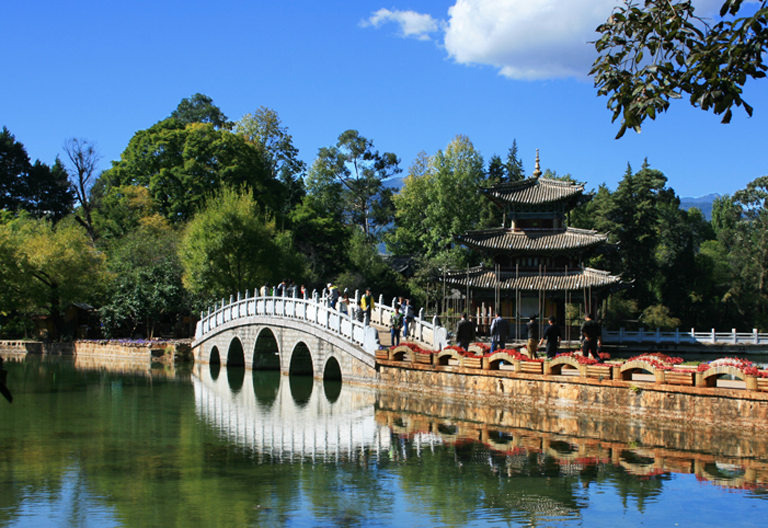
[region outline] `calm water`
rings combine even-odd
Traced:
[[[89,527],[342,526],[765,526],[768,515],[768,441],[761,435],[687,428],[679,424],[662,427],[624,420],[599,421],[589,416],[549,412],[545,409],[488,407],[281,376],[275,373],[200,366],[184,371],[135,365],[82,364],[60,359],[31,359],[5,363],[15,403],[0,402],[0,527],[67,526]]]

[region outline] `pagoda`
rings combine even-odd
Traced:
[[[458,242],[481,254],[492,266],[480,266],[447,274],[444,278],[446,284],[473,297],[470,311],[477,311],[480,326],[488,323],[491,307],[496,307],[511,324],[513,338],[521,336],[521,325],[535,314],[543,326],[550,315],[555,315],[566,331],[566,339],[570,338],[570,326],[566,316],[566,304],[579,305],[584,312],[596,312],[601,302],[610,292],[624,287],[620,277],[604,271],[584,266],[584,261],[607,243],[607,234],[567,226],[568,212],[592,200],[592,194],[584,194],[584,185],[573,182],[542,178],[537,150],[536,169],[531,177],[521,181],[500,183],[479,191],[503,210],[502,227],[466,232],[455,237]]]

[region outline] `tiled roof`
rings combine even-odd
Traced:
[[[473,231],[455,237],[459,242],[471,248],[481,250],[501,250],[506,252],[521,251],[532,253],[546,251],[569,251],[577,249],[584,249],[603,244],[607,239],[607,235],[601,234],[595,231],[572,228],[568,227],[564,229],[540,229],[514,230],[501,228]]]
[[[481,191],[495,201],[520,204],[535,205],[550,203],[568,199],[583,194],[584,184],[576,184],[572,182],[546,179],[538,177],[533,177],[517,182],[503,182],[487,188],[481,189]]]
[[[575,270],[550,272],[543,274],[528,272],[502,271],[497,275],[494,270],[481,267],[477,267],[463,272],[458,271],[445,276],[446,283],[457,287],[483,289],[491,290],[496,288],[497,282],[501,290],[560,291],[576,291],[586,288],[610,288],[622,285],[621,278],[608,272],[591,268],[580,268]]]

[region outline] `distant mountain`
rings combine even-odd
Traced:
[[[712,206],[714,200],[721,197],[721,195],[714,193],[716,194],[709,194],[705,196],[695,198],[691,197],[684,197],[680,198],[681,203],[680,205],[681,209],[687,210],[693,207],[695,207],[701,210],[707,220],[711,220]]]
[[[388,188],[393,188],[399,191],[403,185],[404,178],[400,177],[393,177],[383,181],[384,186]]]

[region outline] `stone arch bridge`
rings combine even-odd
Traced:
[[[193,350],[195,362],[215,365],[243,367],[256,370],[278,370],[284,374],[312,375],[317,378],[342,379],[349,381],[371,380],[376,377],[375,351],[380,347],[379,330],[387,330],[393,306],[386,306],[381,295],[371,315],[371,324],[366,326],[360,321],[331,307],[315,292],[311,298],[248,295],[247,291],[244,296],[230,297],[229,302],[222,301],[203,315],[197,324]],[[411,325],[410,340],[425,348],[440,349],[447,343],[447,331],[437,325],[435,319],[430,323],[424,321],[421,312]],[[355,307],[359,300],[356,292]]]

